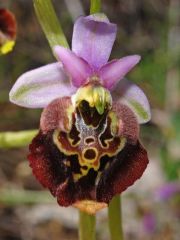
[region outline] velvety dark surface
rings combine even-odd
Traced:
[[[30,147],[30,153],[28,157],[34,174],[43,186],[49,189],[53,195],[57,197],[59,205],[68,206],[77,201],[86,199],[91,200],[108,203],[114,195],[119,194],[141,177],[148,163],[148,159],[146,151],[141,145],[138,140],[138,130],[137,121],[132,112],[128,107],[114,102],[113,112],[118,116],[117,124],[121,124],[120,125],[115,137],[111,132],[111,120],[109,116],[109,112],[105,112],[100,116],[95,109],[90,108],[87,103],[79,106],[72,115],[72,124],[70,132],[62,131],[65,129],[61,124],[66,118],[68,121],[66,110],[69,106],[70,101],[65,98],[54,100],[44,111],[41,118],[41,125],[45,131],[40,130],[39,134],[35,137]],[[91,165],[84,163],[83,154],[84,149],[88,161],[95,161]],[[54,139],[54,131],[58,128],[59,131],[56,143]],[[124,138],[126,142],[122,150],[119,145]],[[50,126],[56,128],[50,131]],[[84,143],[88,140],[90,139],[90,143]],[[87,171],[84,175],[83,170]],[[77,173],[79,177],[76,179]]]

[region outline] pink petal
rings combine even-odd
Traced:
[[[74,52],[88,62],[93,69],[96,70],[98,69],[105,64],[106,64],[109,58],[116,36],[117,29],[116,24],[114,24],[110,23],[107,17],[103,14],[96,14],[86,17],[81,17],[75,22],[74,27],[72,42],[72,51]]]
[[[133,55],[131,56],[127,56],[122,58],[118,60],[114,60],[108,63],[104,66],[101,68],[99,73],[102,80],[103,84],[106,88],[111,89],[116,85],[118,81],[122,79],[140,60],[140,56],[138,55]]]
[[[28,72],[19,77],[19,78],[16,82],[11,90],[9,95],[10,101],[18,105],[31,108],[43,108],[47,106],[51,101],[57,98],[66,96],[70,96],[74,93],[76,89],[71,86],[68,76],[65,73],[60,63],[53,63],[48,65],[47,65]]]
[[[57,57],[63,64],[65,69],[70,76],[72,81],[72,83],[75,87],[79,87],[86,83],[89,76],[91,75],[92,71],[88,63],[81,58],[77,56],[70,50],[66,48],[60,46],[56,46],[54,49],[54,52]]]
[[[125,104],[133,111],[137,118],[139,123],[145,123],[149,121],[151,117],[150,106],[147,98],[143,91],[135,84],[125,79],[122,79],[116,86],[116,87],[112,92],[113,101],[115,101],[120,102]]]

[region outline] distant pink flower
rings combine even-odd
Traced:
[[[153,213],[149,212],[150,213],[147,213],[144,215],[142,220],[143,220],[142,222],[143,226],[143,230],[144,230],[146,234],[153,234],[155,231],[157,226],[157,222],[156,217]]]
[[[30,108],[44,108],[41,116],[39,133],[32,142],[28,158],[34,174],[44,187],[49,188],[52,194],[57,197],[59,204],[63,206],[73,205],[90,212],[94,212],[107,205],[114,195],[119,194],[141,177],[148,163],[147,153],[138,141],[139,135],[139,123],[144,123],[150,120],[150,110],[147,98],[139,87],[123,78],[140,60],[140,56],[136,55],[129,56],[108,62],[109,57],[115,40],[117,28],[115,24],[110,23],[106,16],[102,14],[96,14],[85,17],[81,17],[75,22],[72,43],[72,51],[61,46],[54,46],[54,53],[60,61],[23,74],[16,82],[10,93],[10,99],[13,103]],[[91,203],[95,203],[92,208]]]
[[[160,187],[158,189],[155,193],[155,196],[158,200],[165,201],[170,199],[176,195],[179,195],[180,193],[180,182],[169,182]]]

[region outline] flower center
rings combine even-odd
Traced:
[[[112,98],[110,92],[99,84],[100,83],[96,81],[97,76],[94,76],[92,79],[94,78],[94,80],[82,87],[78,89],[76,93],[72,96],[72,100],[74,107],[80,107],[80,104],[84,101],[86,101],[92,109],[94,107],[101,116],[105,111],[106,109],[110,109],[112,105]]]

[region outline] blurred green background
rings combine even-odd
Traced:
[[[161,189],[164,185],[169,191],[179,184],[180,170],[180,0],[102,0],[103,11],[111,21],[118,25],[118,35],[110,58],[117,58],[132,54],[140,54],[142,58],[141,63],[128,75],[129,79],[137,83],[145,92],[150,102],[152,110],[152,120],[141,128],[141,140],[148,150],[150,163],[144,175],[136,184],[123,194],[123,209],[124,229],[127,240],[176,240],[180,239],[180,198],[178,190],[164,199],[160,195]],[[77,239],[77,211],[71,208],[65,209],[59,207],[49,195],[41,191],[42,188],[33,177],[26,158],[28,147],[16,148],[8,148],[0,144],[0,240],[43,240],[50,239],[54,240],[61,239],[65,240]],[[0,0],[0,8],[6,7],[15,14],[18,24],[18,34],[15,48],[11,53],[0,57],[0,132],[38,129],[41,110],[25,109],[12,104],[8,101],[8,94],[16,79],[23,73],[29,70],[55,61],[44,35],[36,18],[31,0]],[[74,20],[81,14],[89,15],[89,0],[54,0],[53,2],[60,21],[69,43],[71,43],[73,24]],[[98,213],[98,240],[108,240],[106,210]]]

